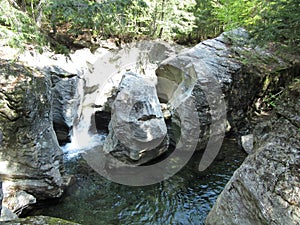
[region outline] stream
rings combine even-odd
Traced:
[[[65,154],[65,166],[68,174],[74,175],[75,181],[66,191],[64,196],[57,204],[50,206],[48,205],[35,211],[32,215],[45,215],[64,219],[86,225],[107,225],[128,224],[132,225],[147,224],[151,225],[178,224],[203,224],[208,213],[234,172],[242,163],[247,155],[237,144],[235,139],[225,139],[222,147],[217,157],[210,167],[203,172],[198,172],[198,166],[202,156],[202,151],[195,152],[188,164],[179,172],[169,179],[154,185],[139,187],[127,186],[115,183],[104,178],[94,171],[83,158],[81,153],[103,144],[106,134],[100,134],[97,125],[103,125],[102,122],[93,121],[95,110],[94,106],[104,106],[108,99],[110,91],[119,84],[123,73],[128,70],[146,75],[149,80],[157,80],[155,73],[158,63],[176,53],[176,50],[159,43],[150,44],[146,42],[131,48],[127,51],[126,49],[119,51],[117,55],[103,54],[94,65],[92,72],[85,74],[85,88],[80,95],[82,100],[78,112],[78,123],[73,126],[73,135],[70,143],[62,147]],[[168,94],[170,90],[161,90],[160,94]],[[93,92],[91,87],[97,87]]]
[[[99,175],[91,169],[80,155],[69,159],[66,163],[67,172],[76,176],[76,181],[67,191],[63,199],[57,204],[46,208],[42,208],[34,212],[34,215],[44,215],[57,217],[87,225],[132,224],[151,224],[155,225],[166,224],[203,224],[208,213],[222,190],[234,172],[241,164],[246,156],[243,150],[238,146],[234,140],[229,139],[225,139],[221,150],[214,162],[206,171],[200,172],[197,170],[199,161],[201,158],[201,152],[196,152],[188,164],[179,172],[174,176],[167,180],[155,185],[140,187],[134,187],[117,184],[107,180]]]

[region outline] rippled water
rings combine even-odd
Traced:
[[[109,181],[92,171],[83,159],[78,158],[68,162],[67,165],[68,172],[76,175],[77,179],[76,183],[70,187],[65,196],[59,204],[36,211],[36,215],[45,215],[57,217],[80,223],[85,225],[118,224],[198,224],[202,224],[215,201],[218,195],[222,190],[229,179],[245,158],[245,153],[232,141],[226,140],[219,155],[212,165],[204,172],[197,172],[198,163],[201,157],[201,153],[196,153],[193,157],[192,161],[182,170],[170,179],[155,185],[143,187],[131,187],[117,184]]]

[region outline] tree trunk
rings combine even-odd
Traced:
[[[165,14],[164,10],[165,8],[165,0],[162,0],[162,10],[161,17],[161,21],[164,22],[164,18]],[[163,29],[165,28],[161,27],[158,37],[161,38],[163,33]]]

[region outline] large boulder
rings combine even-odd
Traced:
[[[300,178],[299,174],[300,162],[300,98],[300,82],[290,86],[288,92],[284,94],[278,102],[275,110],[276,114],[268,121],[258,124],[254,132],[255,142],[253,153],[248,156],[242,165],[235,173],[218,198],[207,218],[205,224],[209,225],[218,224],[288,224],[298,224],[300,220]]]
[[[49,79],[38,72],[20,64],[6,60],[1,60],[0,93],[0,176],[2,181],[3,197],[3,208],[17,215],[20,215],[37,202],[41,200],[52,198],[57,198],[62,195],[65,182],[62,152],[58,144],[52,124],[52,112],[51,105],[52,101],[51,84]]]
[[[167,103],[173,112],[172,123],[180,124],[178,112],[176,113],[178,107],[191,98],[195,99],[195,107],[198,113],[198,117],[200,125],[200,134],[199,138],[198,149],[204,149],[208,142],[209,138],[215,136],[215,140],[222,137],[225,131],[229,131],[230,129],[236,133],[245,134],[249,133],[249,127],[248,123],[245,119],[250,107],[254,102],[258,95],[263,94],[266,88],[270,88],[270,84],[274,84],[276,80],[276,85],[273,85],[274,91],[293,76],[292,73],[283,73],[282,69],[290,67],[289,62],[285,62],[273,54],[251,46],[249,41],[249,37],[246,31],[242,29],[237,29],[232,31],[223,33],[219,37],[209,40],[204,41],[192,48],[162,62],[156,72],[158,79],[157,88],[159,99],[163,102]],[[212,130],[213,124],[218,124],[217,128]],[[195,123],[190,123],[191,129]]]
[[[128,71],[123,77],[119,86],[119,91],[112,105],[112,114],[109,126],[109,134],[106,140],[103,148],[105,152],[112,154],[115,157],[124,162],[137,165],[144,163],[160,155],[168,149],[168,140],[167,129],[161,109],[160,103],[157,96],[155,85],[149,81],[147,81],[144,77]]]

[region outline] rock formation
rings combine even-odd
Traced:
[[[57,73],[52,72],[51,75],[52,84],[53,102],[52,106],[53,110],[53,123],[57,138],[60,144],[64,144],[70,141],[70,132],[73,126],[73,124],[77,114],[77,110],[80,102],[80,98],[79,89],[81,80],[77,75],[69,74],[66,71],[62,76],[61,72],[55,72]]]
[[[145,77],[129,72],[124,75],[119,86],[119,91],[112,105],[112,112],[111,121],[109,125],[109,134],[104,145],[104,151],[111,154],[117,158],[124,162],[128,162],[132,164],[141,164],[155,158],[160,155],[168,149],[168,140],[167,129],[156,92],[155,85],[146,80]]]
[[[148,54],[142,55],[138,46],[127,58],[124,50],[121,56],[116,56],[116,65],[106,54],[101,54],[99,68],[91,66],[89,75],[82,76],[87,68],[85,59],[92,64],[98,56],[84,50],[77,53],[77,58],[67,62],[66,58],[60,55],[55,61],[46,56],[47,63],[35,62],[34,67],[40,69],[43,73],[8,60],[1,60],[0,93],[0,176],[2,181],[3,197],[2,218],[12,218],[22,214],[33,205],[40,201],[61,196],[65,185],[64,168],[62,162],[62,154],[58,141],[62,144],[69,141],[69,133],[76,119],[88,118],[83,121],[86,134],[90,135],[91,126],[97,128],[93,134],[97,135],[97,129],[104,129],[103,118],[111,119],[109,126],[109,134],[104,145],[104,151],[129,164],[140,165],[159,156],[168,149],[169,142],[177,144],[180,136],[184,137],[187,145],[193,146],[193,141],[189,140],[191,132],[197,134],[198,149],[204,149],[209,141],[210,137],[215,137],[215,141],[222,141],[225,131],[231,130],[243,134],[249,134],[249,125],[245,120],[249,108],[256,99],[264,95],[267,89],[277,89],[293,77],[293,74],[285,71],[290,65],[270,53],[258,48],[249,47],[247,32],[241,29],[221,34],[215,39],[204,41],[194,47],[170,58],[176,51],[165,44],[145,45],[139,46]],[[299,196],[299,180],[297,176],[299,161],[299,101],[292,103],[285,101],[285,105],[277,108],[277,114],[271,122],[258,127],[256,132],[271,131],[264,136],[254,135],[256,145],[244,164],[236,173],[218,200],[207,220],[207,224],[229,223],[244,224],[259,223],[263,224],[287,222],[291,224],[299,218],[299,200],[294,196]],[[109,72],[124,69],[117,64],[131,63],[132,58],[137,61],[135,66],[141,71],[152,72],[157,63],[163,61],[156,71],[157,85],[147,82],[144,77],[131,73],[125,74],[113,98],[109,98],[106,105],[95,103],[95,97],[99,92],[107,68],[110,64]],[[167,127],[164,119],[171,119],[172,135],[167,134]],[[299,90],[290,89],[294,99],[299,99]],[[197,111],[197,122],[188,116],[193,110]],[[126,58],[125,62],[118,62],[118,58]],[[246,146],[250,153],[252,148],[251,144]],[[107,79],[114,85],[114,79]],[[84,144],[90,145],[89,139]],[[102,106],[105,110],[99,111]]]
[[[50,88],[51,84],[49,79],[38,72],[23,66],[23,65],[6,60],[1,60],[0,94],[0,174],[2,182],[3,196],[2,213],[4,208],[11,213],[19,215],[25,212],[27,208],[34,204],[38,201],[50,198],[59,198],[62,194],[65,183],[64,174],[64,169],[62,161],[62,152],[58,144],[52,125],[52,96]]]
[[[290,86],[288,91],[276,102],[275,115],[268,121],[258,124],[254,131],[254,150],[246,159],[242,165],[235,173],[217,200],[206,220],[206,225],[221,224],[288,224],[298,224],[300,220],[300,178],[299,174],[300,162],[300,97],[300,84],[299,82]]]
[[[172,122],[180,124],[176,110],[179,106],[189,98],[195,98],[195,106],[198,113],[200,128],[200,133],[198,149],[204,149],[207,144],[209,137],[216,136],[214,137],[222,136],[225,131],[225,125],[227,125],[226,131],[232,130],[232,131],[243,134],[249,132],[249,126],[245,120],[250,107],[259,94],[263,95],[266,88],[275,89],[294,76],[292,73],[276,73],[276,72],[272,66],[280,69],[289,67],[289,62],[284,62],[279,58],[271,53],[249,45],[249,37],[246,31],[242,29],[237,29],[232,31],[223,33],[219,37],[209,40],[204,41],[192,48],[162,62],[156,72],[158,79],[157,89],[160,100],[168,104],[173,112]],[[217,129],[211,130],[212,124],[218,124]],[[271,77],[270,73],[271,70],[275,71]],[[271,88],[269,84],[277,84]],[[189,125],[193,128],[193,122]],[[278,82],[271,82],[276,79]]]

